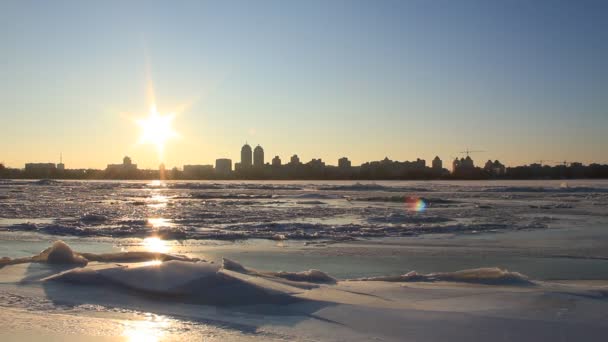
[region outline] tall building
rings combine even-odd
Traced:
[[[348,158],[344,157],[343,157],[338,160],[338,167],[342,169],[347,169],[351,167],[351,162]]]
[[[505,174],[506,172],[506,167],[496,159],[493,163],[491,160],[488,160],[484,166],[484,170],[488,173],[493,176],[501,176]]]
[[[243,168],[247,168],[252,166],[252,150],[250,146],[246,143],[242,148],[241,151],[241,158],[240,167]]]
[[[323,162],[321,158],[317,159],[313,158],[311,161],[306,164],[306,165],[310,166],[314,168],[321,168],[325,167],[325,163]]]
[[[278,167],[282,165],[282,164],[281,160],[279,156],[275,156],[272,160],[272,166]]]
[[[290,162],[290,164],[295,165],[299,165],[301,163],[299,158],[297,154],[295,154],[291,157]]]
[[[462,159],[461,158],[460,164],[461,164],[460,166],[464,168],[470,168],[470,169],[474,168],[474,163],[471,157],[467,155],[466,158]]]
[[[220,159],[216,159],[215,170],[216,174],[224,176],[230,175],[232,171],[232,163],[231,159],[221,158]]]
[[[441,170],[443,169],[442,160],[437,156],[433,159],[432,164],[432,169],[437,170]]]
[[[468,154],[466,158],[461,158],[460,161],[457,157],[453,163],[453,173],[464,174],[470,174],[475,170],[474,161],[473,161]]]
[[[253,152],[253,163],[255,167],[263,167],[264,163],[264,152],[263,148],[259,145],[257,145]]]
[[[458,158],[455,158],[452,164],[452,172],[456,172],[460,167],[460,162]]]

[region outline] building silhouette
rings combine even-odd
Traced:
[[[295,165],[300,165],[301,163],[299,158],[297,154],[294,154],[290,159],[290,163],[288,164]]]
[[[338,167],[341,169],[347,169],[351,168],[351,162],[348,158],[344,157],[343,157],[338,160]]]
[[[474,162],[471,157],[467,155],[466,158],[462,158],[460,159],[456,158],[453,162],[453,173],[464,172],[471,170],[475,168],[474,163]]]
[[[432,164],[432,169],[436,171],[441,171],[443,168],[442,160],[437,156],[433,159]]]
[[[213,165],[183,165],[183,176],[189,179],[193,179],[209,177],[213,174],[214,169]]]
[[[264,152],[263,148],[259,145],[257,145],[254,150],[253,153],[253,162],[254,166],[260,168],[264,166]]]
[[[501,176],[505,175],[506,171],[506,167],[496,159],[493,163],[490,159],[485,163],[484,169],[489,175],[494,176]]]
[[[111,172],[125,172],[136,171],[137,169],[137,164],[133,164],[131,158],[127,156],[126,155],[123,159],[123,163],[121,164],[108,164],[106,170],[106,171]]]
[[[25,173],[35,178],[50,178],[56,171],[56,165],[53,163],[26,163],[25,166]]]
[[[451,173],[443,167],[442,160],[437,156],[433,159],[430,167],[426,167],[426,160],[418,158],[412,161],[393,161],[387,157],[382,160],[365,162],[359,166],[353,166],[350,160],[345,157],[339,158],[337,165],[327,165],[320,159],[314,159],[304,164],[296,154],[291,156],[289,163],[283,164],[279,156],[273,158],[271,164],[264,164],[264,150],[258,145],[253,152],[250,146],[246,144],[242,149],[241,157],[246,167],[240,168],[241,163],[237,163],[233,172],[231,159],[221,158],[216,160],[215,168],[211,165],[183,165],[183,172],[174,167],[171,171],[166,170],[162,164],[158,169],[139,169],[127,155],[121,164],[109,164],[105,170],[87,169],[66,169],[60,153],[60,164],[46,163],[27,163],[23,169],[5,167],[0,162],[0,179],[31,179],[51,178],[62,179],[160,179],[214,179],[316,179],[339,180],[450,179],[549,179],[608,178],[608,165],[594,163],[589,165],[578,162],[564,162],[554,166],[544,165],[540,163],[520,166],[507,167],[498,160],[488,160],[483,167],[476,167],[470,156],[454,159],[452,163],[453,169]]]
[[[216,175],[223,176],[227,176],[231,174],[232,170],[232,163],[231,159],[223,158],[219,158],[221,159],[216,159],[215,167],[215,171]]]
[[[325,163],[323,162],[321,158],[317,159],[313,158],[311,161],[306,164],[306,165],[315,169],[321,169],[325,167]]]
[[[25,170],[29,172],[34,171],[52,171],[56,170],[56,165],[53,163],[28,163],[26,164],[25,165]]]
[[[243,168],[250,168],[252,165],[252,150],[250,146],[246,143],[242,148],[241,151],[241,156],[240,167]]]

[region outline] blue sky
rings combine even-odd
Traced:
[[[339,157],[348,156],[355,164],[386,157],[399,160],[440,157],[447,161],[467,147],[489,151],[472,156],[477,160],[498,159],[509,164],[522,164],[541,159],[561,161],[608,162],[608,66],[608,3],[601,1],[350,1],[111,1],[4,1],[0,3],[0,161],[19,168],[27,161],[56,161],[61,151],[69,167],[102,167],[129,155],[143,167],[155,167],[159,162],[153,146],[137,145],[138,132],[132,118],[147,116],[150,101],[146,94],[147,79],[152,79],[159,113],[183,108],[173,123],[181,137],[168,143],[165,154],[166,165],[207,164],[222,156],[237,159],[243,142],[264,146],[268,161],[276,154],[286,161],[295,152],[305,161],[317,156],[334,165]]]

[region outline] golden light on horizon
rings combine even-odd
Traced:
[[[173,130],[172,125],[175,115],[172,113],[161,115],[157,110],[155,105],[152,105],[148,118],[136,120],[137,125],[139,126],[141,131],[139,141],[140,144],[151,144],[155,146],[158,153],[159,161],[163,161],[165,145],[167,141],[178,136],[178,134]]]

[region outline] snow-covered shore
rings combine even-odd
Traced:
[[[0,327],[2,340],[69,340],[96,338],[103,340],[276,340],[339,340],[436,341],[506,340],[513,341],[570,340],[603,341],[608,330],[608,282],[574,282],[566,283],[536,281],[516,273],[494,269],[481,269],[450,273],[357,280],[337,281],[320,271],[293,273],[255,270],[228,259],[223,265],[196,260],[149,261],[156,255],[140,255],[138,262],[124,263],[91,261],[83,267],[82,253],[72,251],[67,245],[57,243],[51,248],[29,260],[4,266],[1,270],[0,303],[3,307]],[[95,254],[93,258],[102,259],[103,255]]]

